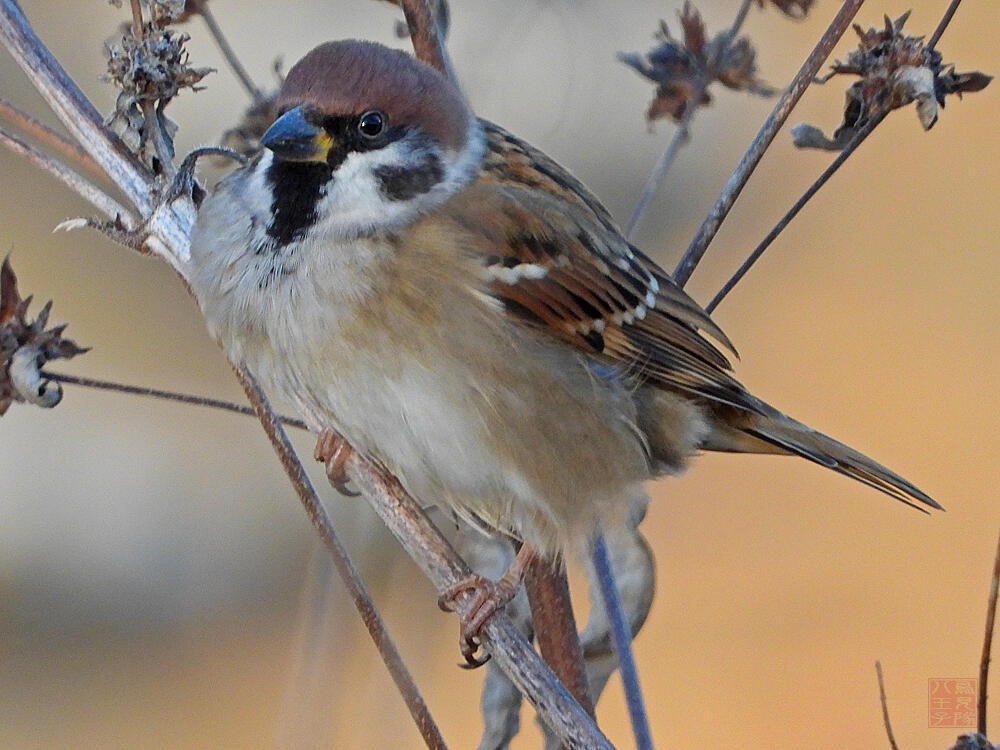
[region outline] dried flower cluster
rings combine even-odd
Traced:
[[[845,62],[835,62],[827,79],[839,74],[857,75],[860,79],[847,90],[843,122],[830,140],[819,129],[809,125],[799,126],[792,132],[797,146],[841,150],[872,117],[915,102],[919,119],[924,129],[930,129],[938,119],[939,107],[944,108],[947,95],[980,91],[988,85],[992,77],[979,72],[957,73],[953,66],[944,66],[940,52],[925,45],[922,37],[908,36],[902,32],[909,12],[894,21],[886,17],[883,28],[863,30],[859,25],[853,26],[860,39],[858,48],[850,53]]]
[[[168,144],[172,144],[176,125],[162,114],[164,108],[183,88],[200,89],[197,85],[213,69],[191,67],[184,45],[190,37],[186,34],[172,31],[152,23],[145,25],[143,36],[139,40],[129,33],[123,35],[119,42],[108,47],[108,69],[107,78],[121,89],[109,125],[131,150],[141,155],[146,163],[152,165],[154,156],[147,147],[146,122],[143,106],[156,104],[155,116]],[[163,3],[155,3],[159,19],[166,19],[168,5]]]
[[[135,104],[145,101],[168,102],[184,88],[200,89],[197,85],[213,69],[191,67],[184,45],[189,40],[189,35],[148,25],[143,38],[139,40],[130,35],[123,36],[120,43],[109,48],[108,79],[120,87],[129,104]]]
[[[651,121],[665,117],[679,121],[690,106],[703,106],[712,102],[707,87],[716,80],[728,88],[764,96],[770,95],[775,92],[757,77],[756,52],[748,38],[744,37],[731,41],[729,31],[721,32],[710,40],[700,13],[687,1],[679,14],[683,39],[674,38],[663,20],[656,35],[658,46],[644,55],[636,53],[619,53],[620,60],[657,85],[653,100],[647,111],[647,119]]]
[[[815,0],[770,0],[770,3],[783,13],[793,18],[800,19],[805,17],[808,13],[814,1]],[[757,0],[760,7],[764,8],[765,4],[765,0]]]
[[[44,306],[34,321],[28,321],[27,312],[33,298],[21,299],[17,287],[17,279],[7,258],[0,267],[0,417],[6,412],[12,402],[27,402],[46,407],[53,407],[61,400],[62,390],[59,384],[45,380],[40,373],[42,367],[50,360],[71,358],[89,350],[79,347],[74,341],[61,337],[66,325],[45,330],[52,305],[51,301]]]

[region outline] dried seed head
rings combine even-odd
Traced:
[[[651,121],[668,116],[678,122],[690,106],[703,106],[712,102],[707,90],[712,82],[717,81],[728,88],[766,96],[775,93],[757,77],[756,52],[748,38],[742,37],[729,44],[729,32],[722,32],[710,39],[701,16],[690,2],[686,2],[679,15],[683,39],[677,39],[672,36],[666,23],[662,21],[655,37],[659,45],[644,55],[636,53],[619,53],[620,60],[657,85],[654,97],[647,111],[647,119]]]
[[[800,19],[805,17],[813,4],[814,0],[770,0],[771,4],[783,13],[793,18]],[[758,4],[763,9],[765,5],[765,0],[758,0]]]
[[[907,36],[903,31],[909,12],[894,21],[885,16],[883,28],[862,29],[859,25],[853,26],[860,39],[857,49],[851,52],[845,61],[832,64],[830,76],[842,74],[855,75],[861,78],[847,90],[843,122],[830,140],[813,126],[799,126],[793,133],[797,146],[842,150],[856,133],[877,113],[881,114],[915,102],[919,120],[925,129],[931,128],[938,119],[939,109],[944,107],[947,95],[978,91],[987,86],[993,77],[978,72],[956,73],[952,66],[945,68],[940,52],[926,47],[923,37]]]
[[[122,36],[120,42],[108,47],[108,68],[107,79],[119,87],[132,103],[151,101],[166,104],[184,88],[200,90],[197,84],[214,69],[190,67],[188,54],[184,49],[184,44],[189,40],[189,35],[147,25],[143,38],[139,41],[129,34]]]
[[[132,151],[138,154],[147,165],[154,166],[156,156],[145,135],[146,122],[142,109],[143,104],[156,105],[154,114],[168,146],[172,147],[176,125],[163,114],[164,107],[183,89],[202,90],[197,84],[214,69],[191,67],[184,45],[190,36],[159,27],[154,23],[145,25],[142,39],[137,39],[130,33],[122,34],[119,42],[107,45],[108,69],[107,78],[121,89],[108,125]]]
[[[773,89],[762,82],[757,76],[756,50],[746,36],[738,39],[724,50],[715,70],[715,78],[726,87],[734,90],[743,91],[762,96],[770,96],[776,93]],[[710,50],[709,59],[711,59],[716,47],[722,44],[723,35],[718,35],[709,46]]]
[[[45,330],[52,304],[47,302],[33,322],[28,319],[27,312],[32,298],[20,299],[16,277],[7,257],[0,266],[0,417],[6,412],[12,402],[27,402],[46,407],[56,406],[63,393],[59,385],[43,379],[39,371],[50,360],[71,358],[89,350],[80,347],[71,340],[61,337],[66,325]]]

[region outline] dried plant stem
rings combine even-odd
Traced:
[[[176,169],[173,162],[172,150],[160,126],[158,115],[158,107],[151,101],[144,101],[141,106],[144,118],[144,136],[152,140],[160,172],[165,176],[167,182],[171,181],[176,173]]]
[[[647,210],[663,179],[675,160],[680,150],[688,141],[690,134],[690,124],[697,109],[695,102],[699,101],[708,86],[702,82],[695,88],[682,116],[666,149],[655,166],[645,184],[635,209],[625,229],[626,239],[631,237],[641,218]]]
[[[750,7],[754,0],[742,0],[735,19],[728,31],[723,44],[718,47],[702,76],[693,90],[672,138],[665,151],[655,166],[645,184],[636,207],[625,229],[625,238],[630,238],[641,218],[648,208],[664,177],[672,165],[681,147],[687,143],[690,135],[690,124],[710,83],[709,72],[718,64],[742,27]]]
[[[248,406],[213,398],[151,388],[117,383],[103,380],[42,371],[43,378],[64,384],[69,384],[92,389],[116,392],[216,409],[247,416],[255,416],[254,410]],[[302,420],[280,415],[279,420],[285,426],[304,430],[308,428]]]
[[[277,415],[263,391],[250,373],[244,370],[237,370],[237,375],[284,468],[308,514],[311,521],[332,556],[334,565],[411,714],[428,748],[435,750],[447,750],[445,742],[418,689],[393,642],[372,600],[358,571],[339,538],[330,518],[322,504]]]
[[[900,750],[895,739],[890,720],[885,690],[883,673],[880,662],[876,661],[875,665],[877,674],[879,692],[884,724],[890,746],[892,750]]]
[[[987,722],[986,717],[988,686],[989,667],[991,659],[991,648],[997,607],[998,593],[1000,586],[1000,538],[998,538],[998,546],[996,552],[988,602],[986,624],[983,646],[980,663],[977,708],[978,721],[977,732],[985,737],[987,733]]]
[[[432,11],[426,0],[388,0],[402,9],[410,33],[410,37],[416,57],[445,75],[457,85],[458,81]]]
[[[610,557],[604,536],[599,534],[595,539],[592,557],[597,581],[609,620],[611,642],[618,661],[637,750],[653,750],[654,746],[632,647],[632,634],[618,590]]]
[[[593,701],[589,693],[582,646],[578,637],[565,638],[564,630],[569,630],[575,635],[577,630],[567,579],[562,565],[537,556],[528,568],[524,581],[533,620],[538,647],[542,656],[581,706],[591,717],[595,717]],[[548,624],[553,622],[565,625],[558,628],[538,627],[538,623]]]
[[[779,101],[753,141],[675,269],[673,276],[675,281],[682,286],[686,284],[741,192],[747,181],[789,115],[836,44],[845,32],[865,0],[845,0],[840,10]]]
[[[198,7],[198,13],[204,21],[218,48],[229,66],[251,98],[255,102],[263,98],[261,90],[257,87],[228,41],[217,22],[207,2],[201,2]]]
[[[141,3],[140,0],[130,0],[130,4],[132,13],[132,31],[133,35],[137,40],[141,40],[143,37],[143,24]]]
[[[92,157],[75,144],[43,123],[24,112],[0,97],[0,119],[4,120],[17,127],[49,149],[67,161],[86,168],[94,175],[105,179],[105,173]]]
[[[864,126],[858,130],[850,142],[836,158],[795,203],[751,253],[740,267],[725,284],[705,308],[707,312],[712,313],[726,296],[730,293],[767,249],[809,201],[837,171],[885,118],[889,111],[882,111],[872,116]]]
[[[0,126],[0,145],[27,159],[33,164],[62,182],[69,188],[89,202],[111,220],[119,219],[127,226],[134,227],[136,219],[129,210],[80,175],[57,160],[27,143]]]
[[[927,50],[934,50],[941,37],[949,25],[962,0],[952,0],[945,12],[937,27],[931,37],[927,45]]]

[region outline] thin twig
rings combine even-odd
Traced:
[[[883,110],[871,116],[868,122],[858,130],[850,142],[836,158],[795,203],[751,253],[740,267],[725,284],[705,308],[711,314],[739,282],[767,249],[808,202],[826,183],[885,118],[889,110]]]
[[[277,415],[263,391],[247,370],[236,370],[237,376],[241,383],[312,523],[332,556],[335,567],[409,710],[428,748],[435,750],[446,750],[446,745],[413,679],[394,644],[374,604],[358,571],[339,538],[330,518],[322,504]]]
[[[724,56],[744,23],[750,7],[754,0],[743,0],[738,10],[736,18],[727,32],[724,42],[717,48],[697,84],[694,88],[671,140],[662,156],[655,166],[645,184],[637,205],[627,225],[625,232],[626,238],[630,238],[641,218],[647,209],[665,175],[672,165],[681,147],[687,143],[690,133],[689,126],[710,83],[710,73]]]
[[[928,51],[933,50],[936,46],[942,35],[949,25],[962,0],[952,0],[945,12],[936,29],[932,35],[926,47]]]
[[[204,21],[217,46],[228,64],[253,101],[256,102],[263,98],[261,90],[257,87],[225,36],[215,18],[207,2],[200,2],[198,8],[198,13]]]
[[[637,750],[653,750],[653,741],[640,683],[632,646],[632,635],[630,626],[624,614],[624,610],[618,590],[607,546],[603,534],[598,534],[594,541],[592,555],[595,573],[608,616],[612,645],[617,657]]]
[[[892,750],[900,750],[894,737],[889,715],[885,690],[883,674],[880,662],[876,661],[875,665],[877,674],[879,692],[884,724],[890,746]]]
[[[980,663],[978,697],[977,703],[978,721],[977,732],[986,737],[987,729],[986,711],[987,707],[987,689],[992,642],[1000,583],[1000,538],[998,538],[998,545],[995,558],[988,603],[985,633]]]
[[[119,219],[127,226],[131,227],[135,225],[136,218],[129,210],[77,173],[53,157],[46,154],[19,138],[0,126],[0,145],[27,159],[33,164],[56,178],[95,207],[112,220]]]
[[[260,414],[259,410],[220,400],[149,388],[113,383],[106,381],[48,372],[46,371],[42,376],[57,382],[169,400],[219,409],[240,414]],[[311,484],[299,485],[298,478],[305,475],[300,473],[297,467],[294,475],[290,472],[290,477],[310,517],[327,546],[331,546],[328,537],[339,545],[335,530],[330,524],[330,520],[316,498]],[[444,557],[450,555],[453,559],[444,564],[454,567],[457,572],[453,577],[456,581],[463,576],[468,575],[468,571],[450,548],[446,550],[439,548],[437,553]],[[285,425],[300,428],[307,427],[301,420],[269,414],[267,420],[279,422]],[[286,457],[283,452],[284,448],[275,444],[287,472],[289,466],[302,467],[296,456]],[[539,676],[531,674],[531,665],[524,665],[526,673],[517,684],[522,685],[527,681],[540,682]],[[433,534],[436,538],[424,543],[433,546],[434,542],[447,547],[447,543],[432,525],[429,528],[433,529]],[[421,528],[418,523],[417,535],[425,533],[428,527]],[[268,433],[274,443],[275,439],[280,439],[280,433],[275,433],[277,437],[272,436],[270,427]],[[510,639],[510,634],[504,632],[501,640],[506,641]],[[402,533],[411,533],[412,529],[406,527]],[[569,745],[573,747],[587,747],[591,745]],[[492,653],[499,654],[495,644]],[[367,615],[362,610],[362,617],[367,621]],[[248,382],[244,387],[252,387],[252,383]],[[376,511],[383,512],[376,503]],[[351,584],[345,581],[348,588],[352,588]],[[423,513],[418,507],[415,512]],[[587,742],[595,741],[592,736]],[[414,502],[407,497],[407,502]],[[556,680],[552,675],[553,684]],[[389,529],[394,530],[391,524]],[[519,658],[515,656],[511,660]],[[566,710],[563,705],[562,710]]]
[[[77,145],[32,116],[27,114],[4,99],[0,98],[0,118],[14,125],[65,159],[87,169],[93,174],[105,179],[105,173],[93,158]]]
[[[686,284],[763,155],[793,109],[836,44],[845,32],[865,0],[845,0],[844,4],[777,104],[748,149],[674,271],[674,280],[682,286]]]
[[[132,13],[132,33],[136,40],[141,40],[144,34],[141,3],[140,0],[130,0],[130,4]]]
[[[46,379],[65,384],[69,384],[93,389],[123,393],[143,397],[166,400],[216,409],[247,416],[255,416],[254,410],[248,406],[213,398],[151,388],[117,383],[103,380],[43,371],[40,375]],[[284,416],[278,416],[284,426],[306,430],[308,426],[300,419]]]
[[[707,88],[705,82],[699,82],[698,86],[693,90],[692,95],[666,149],[654,167],[644,186],[638,202],[625,230],[625,238],[630,238],[644,213],[648,208],[664,177],[672,165],[681,148],[687,143],[690,133],[689,126],[697,109],[696,102],[700,100]]]

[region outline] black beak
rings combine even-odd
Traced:
[[[325,130],[308,122],[301,106],[289,111],[276,120],[261,138],[260,144],[269,149],[279,158],[287,161],[308,162],[325,162],[334,141]]]

